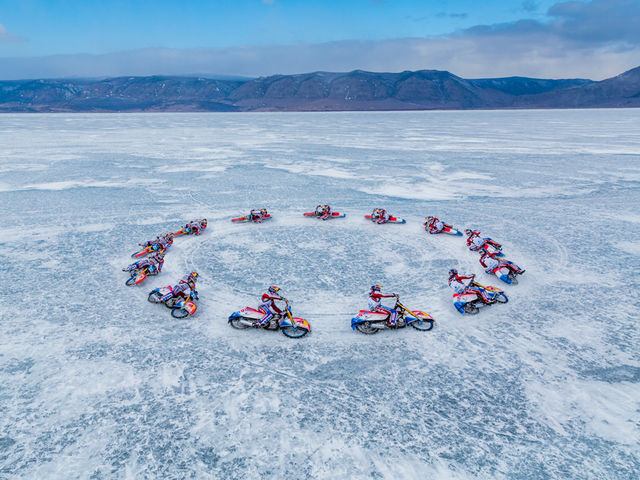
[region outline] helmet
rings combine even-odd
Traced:
[[[380,292],[382,287],[379,285],[375,285],[371,286],[371,292],[377,291],[375,292]]]
[[[449,272],[449,277],[452,277],[458,274],[458,273],[457,269],[450,269]]]
[[[427,223],[432,221],[436,218],[432,216],[427,216],[425,219],[425,220]]]
[[[471,236],[473,233],[474,232],[470,229],[465,229],[464,231],[467,236]]]
[[[261,214],[263,215],[267,215],[267,209],[263,208],[260,211]]]
[[[270,286],[268,290],[269,293],[276,294],[281,290],[280,287],[274,286]]]
[[[204,217],[201,221],[202,225],[206,226],[207,224],[207,219],[205,218]]]
[[[196,272],[191,272],[188,276],[188,281],[195,283],[196,280],[198,276],[198,273]]]

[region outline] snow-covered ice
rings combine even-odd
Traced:
[[[391,478],[637,478],[640,470],[640,280],[640,110],[554,111],[262,114],[0,115],[0,383],[0,478],[54,479],[91,478]],[[400,293],[407,306],[434,314],[437,328],[425,334],[411,329],[366,336],[352,332],[349,318],[365,305],[370,284]],[[225,321],[232,311],[257,304],[258,294],[271,283],[282,287],[296,314],[311,321],[312,335],[295,341],[273,332],[232,330]],[[426,235],[420,222],[431,213],[461,228],[473,227],[503,243],[506,255],[528,270],[517,286],[504,286],[484,273],[460,237]],[[202,237],[177,238],[167,254],[164,272],[136,288],[126,287],[123,268],[139,243],[196,217],[207,217],[210,225]],[[451,267],[477,273],[482,282],[503,287],[511,300],[469,318],[455,312],[445,280]],[[176,321],[165,308],[145,301],[149,290],[173,282],[191,269],[200,272],[200,309],[194,318]],[[373,225],[362,218],[376,206],[408,220],[406,225]],[[268,207],[275,219],[260,225],[230,223],[253,207]],[[301,216],[322,202],[348,215],[325,223]]]

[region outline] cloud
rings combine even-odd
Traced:
[[[439,18],[446,18],[444,17],[452,18],[456,18],[460,19],[467,18],[469,14],[465,13],[456,13],[438,12],[435,16]]]
[[[360,41],[356,40],[311,44],[185,49],[145,49],[101,55],[67,55],[51,57],[0,59],[0,78],[91,77],[163,74],[167,75],[206,74],[260,76],[318,71],[347,71],[358,69],[377,71],[395,71],[429,69],[447,70],[457,75],[468,78],[511,76],[527,76],[549,78],[590,78],[598,81],[640,65],[640,28],[636,12],[640,11],[640,0],[594,0],[589,2],[560,2],[549,9],[546,22],[526,19],[510,23],[476,26],[447,35],[422,38],[402,38],[377,41]]]
[[[4,25],[0,24],[0,42],[16,42],[25,41],[24,37],[18,36],[20,35],[15,35],[8,32]]]
[[[560,36],[586,42],[598,43],[606,41],[625,41],[636,45],[640,44],[640,0],[594,0],[586,3],[574,1],[558,3],[549,8],[547,14],[554,19],[549,26],[550,30]]]
[[[533,12],[537,10],[539,6],[536,1],[528,0],[524,0],[521,5],[523,10],[527,12]]]

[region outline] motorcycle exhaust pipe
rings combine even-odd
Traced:
[[[254,324],[254,322],[244,319],[242,319],[238,322],[244,325],[252,327]]]

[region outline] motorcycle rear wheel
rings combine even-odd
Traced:
[[[173,309],[177,300],[177,298],[173,297],[171,298],[170,298],[164,302],[165,306],[170,309]]]
[[[235,317],[237,318],[229,319],[228,323],[232,326],[230,327],[232,327],[236,329],[242,330],[250,328],[250,326],[243,323],[242,324],[242,320],[247,320],[241,317]]]
[[[294,326],[285,326],[280,328],[284,335],[290,338],[302,338],[310,332],[308,330],[300,327]]]
[[[148,301],[152,303],[161,303],[160,300],[161,296],[162,296],[159,292],[153,291],[148,296]],[[131,277],[134,278],[136,277]]]
[[[171,315],[175,318],[182,319],[180,318],[185,318],[189,316],[189,312],[186,310],[182,308],[173,308],[171,311]]]
[[[365,334],[375,334],[379,332],[379,329],[372,327],[370,322],[365,322],[359,324],[355,327],[358,332]]]
[[[464,310],[466,314],[472,314],[470,315],[478,314],[479,312],[479,308],[475,305],[472,303],[468,303],[464,305]]]
[[[434,320],[422,320],[418,320],[410,323],[411,327],[412,327],[417,330],[422,331],[429,331],[433,329],[434,325]]]

